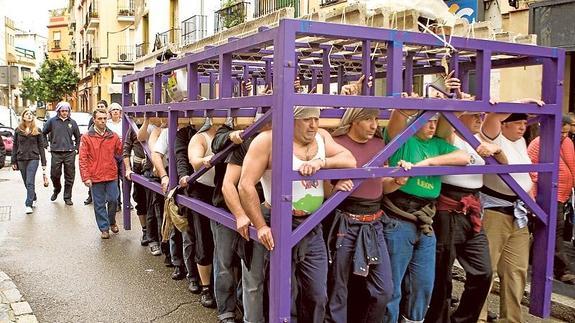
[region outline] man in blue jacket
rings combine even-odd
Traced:
[[[62,172],[62,166],[64,169],[64,179],[65,181],[63,197],[66,205],[73,205],[72,198],[72,191],[75,175],[75,157],[79,150],[80,138],[80,132],[77,124],[70,116],[71,108],[69,102],[61,101],[56,105],[56,116],[48,120],[43,127],[43,133],[49,138],[51,157],[51,170],[50,174],[54,189],[54,191],[51,197],[51,201],[55,201],[62,188],[60,180]]]

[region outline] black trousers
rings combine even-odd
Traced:
[[[564,210],[565,204],[558,201],[557,209],[557,213],[555,243],[554,266],[554,275],[558,280],[563,274],[572,273],[567,256],[563,249],[563,232],[565,224],[564,215]]]
[[[488,294],[492,275],[489,252],[488,241],[483,229],[478,233],[474,232],[469,216],[447,211],[438,211],[434,219],[433,227],[437,238],[435,280],[430,306],[426,315],[425,322],[447,323],[452,322],[477,322],[480,313]],[[466,271],[466,281],[458,308],[450,316],[450,304],[452,288],[452,267],[456,258]]]
[[[146,218],[146,222],[148,239],[152,242],[161,243],[161,229],[163,218],[163,211],[165,199],[163,195],[159,194],[152,190],[147,189],[146,192],[147,208],[148,210]],[[159,183],[159,178],[155,177],[147,177]]]
[[[147,192],[146,194],[147,189],[143,186],[137,183],[133,182],[132,195],[133,198],[136,203],[135,207],[137,215],[147,215],[148,206],[147,203]],[[142,164],[133,163],[132,170],[137,174],[142,175],[143,173]]]
[[[64,170],[64,192],[63,196],[64,200],[72,199],[72,189],[75,177],[75,158],[76,154],[74,151],[68,152],[61,152],[51,151],[51,178],[54,188],[54,192],[58,193],[62,191],[62,186],[60,180],[62,173],[62,167]]]

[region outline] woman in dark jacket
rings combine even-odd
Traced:
[[[27,197],[25,203],[27,215],[33,213],[33,203],[36,199],[35,186],[35,177],[39,162],[41,161],[44,176],[45,175],[46,167],[46,160],[44,148],[44,140],[41,132],[37,127],[35,123],[34,116],[31,110],[25,109],[21,115],[21,121],[15,132],[11,163],[13,170],[20,170],[27,192]]]

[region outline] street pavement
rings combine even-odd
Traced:
[[[38,197],[38,204],[33,214],[26,215],[24,210],[25,190],[19,173],[5,168],[0,170],[0,270],[8,274],[29,303],[40,322],[217,322],[215,310],[205,308],[200,305],[199,296],[189,293],[185,281],[175,281],[170,278],[172,269],[164,266],[162,257],[151,256],[148,248],[140,246],[141,229],[135,212],[132,217],[133,230],[113,234],[110,240],[102,240],[94,218],[93,207],[82,205],[88,191],[81,182],[77,171],[73,195],[74,206],[65,206],[61,193],[55,202],[49,201],[53,187],[43,188],[40,171],[37,177],[36,189]],[[121,213],[117,215],[121,225]],[[6,206],[11,208],[9,215]]]
[[[19,173],[6,168],[0,169],[0,271],[4,271],[13,281],[31,307],[39,322],[217,322],[216,310],[203,308],[199,302],[199,297],[188,292],[186,281],[175,281],[170,278],[172,269],[164,266],[163,257],[153,257],[147,248],[139,245],[141,232],[138,220],[134,212],[132,216],[132,230],[113,234],[110,240],[102,240],[95,222],[92,205],[84,206],[83,202],[87,195],[87,190],[81,182],[77,171],[73,197],[74,206],[65,206],[61,193],[55,203],[49,200],[53,187],[43,188],[39,172],[36,185],[38,204],[33,214],[26,215],[24,211],[25,190]],[[542,320],[528,314],[524,307],[526,322],[563,322],[555,319]],[[498,296],[493,294],[489,298],[490,310],[498,313]],[[575,292],[573,287],[558,284],[571,301]],[[454,281],[454,295],[462,291],[462,283]],[[575,257],[575,251],[569,245],[571,257]],[[118,213],[118,223],[122,223],[122,216]]]

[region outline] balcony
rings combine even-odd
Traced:
[[[117,51],[118,55],[117,60],[118,62],[127,63],[133,63],[134,57],[133,52],[133,48],[134,47],[130,46],[119,45]]]
[[[51,45],[50,51],[59,51],[63,48],[61,48],[61,44],[60,40],[54,40],[52,43],[52,47]]]
[[[255,2],[255,7],[254,18],[260,17],[281,9],[283,8],[290,7],[294,8],[295,17],[300,17],[300,0],[286,0],[282,1],[272,0],[261,0]]]
[[[73,40],[70,44],[69,49],[70,55],[73,56],[76,52],[76,45],[74,41]]]
[[[206,37],[207,33],[207,16],[203,15],[195,15],[183,21],[181,31],[182,31],[181,40],[181,45],[184,46],[193,43]]]
[[[149,47],[149,43],[145,42],[144,43],[136,44],[136,59],[137,59],[144,56],[148,54]]]
[[[93,1],[90,5],[86,14],[86,21],[85,25],[87,30],[87,33],[94,33],[96,28],[99,26],[99,21],[100,23],[99,17],[97,1]]]
[[[118,0],[117,3],[117,20],[123,22],[134,22],[135,18],[135,5],[134,0]]]
[[[223,7],[215,12],[215,21],[214,32],[216,33],[221,31],[238,25],[246,21],[247,17],[247,12],[248,2],[244,1],[239,1]]]
[[[87,72],[90,73],[94,72],[98,66],[100,62],[100,58],[99,51],[98,47],[89,47],[87,51],[86,66],[88,67]]]
[[[154,47],[152,51],[159,50],[157,49],[163,48],[171,44],[178,48],[179,44],[179,39],[180,29],[174,28],[173,28],[169,30],[161,33],[156,34],[156,38],[154,43]]]

